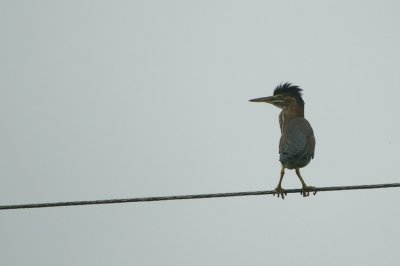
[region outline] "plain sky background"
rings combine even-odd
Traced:
[[[271,105],[250,103],[248,99],[271,95],[275,86],[282,82],[290,82],[303,87],[307,118],[314,128],[317,143],[315,159],[301,171],[308,185],[319,186],[374,184],[400,181],[399,166],[400,133],[398,101],[400,94],[400,5],[398,1],[60,1],[10,1],[0,1],[0,205],[47,202],[262,190],[275,189],[279,178],[278,144],[280,133],[278,123],[279,110]],[[0,211],[0,265],[172,265],[397,265],[400,259],[400,190],[393,188],[366,191],[323,192],[307,198],[292,193],[283,201],[275,197],[265,196],[23,210]],[[286,188],[300,188],[300,183],[293,171],[287,171],[282,186]]]

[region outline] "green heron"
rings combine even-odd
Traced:
[[[281,136],[279,146],[280,161],[282,165],[279,182],[274,192],[283,199],[287,194],[281,185],[283,177],[285,173],[285,168],[290,169],[295,169],[296,174],[302,183],[302,191],[301,193],[304,197],[309,196],[309,192],[315,188],[306,185],[300,173],[300,168],[305,167],[311,160],[314,156],[315,140],[313,130],[309,122],[304,117],[304,101],[302,98],[302,89],[290,83],[284,83],[275,88],[273,96],[258,98],[250,100],[252,102],[264,102],[269,103],[283,110],[281,111],[279,117],[279,121],[281,132]]]

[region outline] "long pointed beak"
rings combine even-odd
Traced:
[[[268,96],[270,97],[265,97],[257,98],[249,100],[251,102],[261,102],[272,103],[277,101],[278,100],[277,97],[273,96]]]

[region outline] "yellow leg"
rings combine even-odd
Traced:
[[[278,199],[281,196],[283,200],[286,194],[287,196],[287,194],[283,188],[282,189],[281,185],[283,178],[283,177],[285,173],[283,165],[281,171],[280,175],[280,179],[278,185],[275,189],[273,195],[277,194]]]
[[[300,173],[300,172],[299,168],[296,168],[296,174],[299,178],[302,184],[302,189],[301,196],[302,194],[304,198],[305,197],[309,196],[309,192],[315,189],[315,187],[311,186],[307,186],[302,177]],[[316,191],[314,191],[313,193],[315,196],[316,192]]]

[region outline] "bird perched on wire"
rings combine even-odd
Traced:
[[[285,169],[295,169],[296,174],[302,183],[302,190],[301,194],[304,196],[308,196],[310,191],[312,191],[315,187],[307,186],[300,173],[300,168],[304,167],[314,158],[315,140],[313,130],[310,124],[304,117],[304,101],[302,98],[302,90],[301,88],[290,83],[284,83],[276,87],[274,91],[273,96],[258,98],[250,100],[252,102],[264,102],[269,103],[283,110],[281,111],[279,117],[279,121],[281,132],[281,136],[279,146],[280,161],[282,166],[279,183],[274,192],[283,199],[287,194],[281,185],[283,177],[285,173]]]

